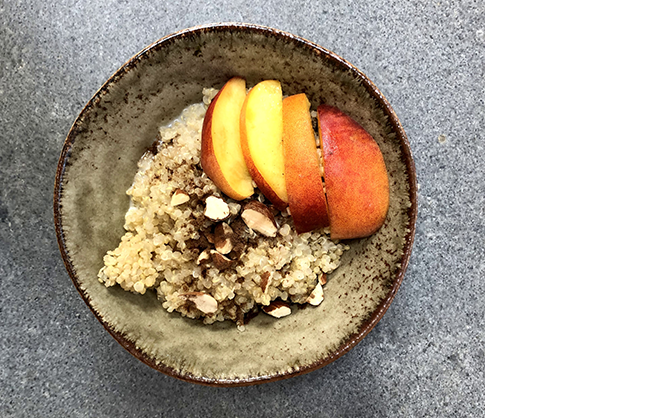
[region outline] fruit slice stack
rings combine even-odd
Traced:
[[[386,167],[379,147],[370,134],[350,117],[335,107],[322,104],[317,109],[319,132],[323,157],[320,158],[312,125],[309,102],[305,94],[298,94],[283,99],[280,81],[268,80],[258,83],[246,94],[246,81],[236,76],[228,82],[211,103],[205,116],[202,133],[202,165],[205,172],[224,193],[237,201],[250,197],[254,190],[254,183],[279,211],[289,207],[297,233],[303,233],[329,226],[332,239],[349,239],[370,236],[383,225],[389,206],[389,183]]]

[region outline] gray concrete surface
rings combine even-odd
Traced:
[[[296,1],[166,2],[160,1],[0,0],[0,381],[0,416],[227,416],[236,417],[319,416],[449,416],[484,416],[484,1],[313,1],[307,4]],[[131,56],[161,36],[190,26],[223,21],[242,21],[270,26],[297,34],[336,52],[363,70],[389,99],[405,128],[414,154],[420,187],[416,242],[405,281],[389,311],[376,328],[348,354],[325,368],[293,379],[247,388],[209,388],[182,382],[155,371],[131,356],[106,333],[76,292],[62,264],[53,228],[51,191],[59,153],[70,124],[100,85]]]

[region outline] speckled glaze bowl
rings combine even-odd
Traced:
[[[350,63],[317,45],[293,35],[273,29],[247,24],[218,24],[185,30],[165,37],[141,51],[118,70],[91,99],[72,126],[61,152],[55,183],[54,202],[55,228],[64,263],[77,289],[99,321],[122,346],[146,364],[169,375],[187,381],[216,386],[239,386],[267,382],[307,373],[333,361],[354,347],[380,321],[398,290],[408,263],[413,240],[416,216],[416,175],[407,137],[389,103],[369,79]],[[382,151],[390,178],[391,203],[388,217],[381,230],[369,238],[350,241],[341,266],[329,278],[322,305],[294,310],[292,315],[279,320],[263,314],[253,318],[242,333],[231,323],[204,324],[164,310],[153,293],[138,295],[123,291],[119,286],[107,288],[97,281],[97,271],[102,267],[104,254],[117,246],[124,231],[124,216],[130,202],[125,192],[131,185],[140,157],[158,136],[158,127],[174,119],[187,105],[201,101],[203,87],[220,87],[232,76],[244,76],[250,86],[264,79],[280,79],[285,94],[306,93],[314,109],[322,102],[339,107],[359,122],[376,139]]]

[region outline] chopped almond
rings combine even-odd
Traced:
[[[220,270],[224,270],[233,266],[234,262],[230,259],[224,255],[215,250],[211,250],[210,255],[214,266]]]
[[[230,210],[227,203],[221,198],[213,195],[206,198],[205,203],[205,207],[204,216],[214,221],[221,221],[226,219],[230,214]]]
[[[269,282],[270,273],[268,272],[264,272],[261,276],[261,280],[260,285],[262,292],[265,293],[267,289]]]
[[[281,300],[275,300],[267,306],[262,307],[263,311],[268,314],[276,318],[281,318],[287,316],[291,313],[290,305],[286,302]]]
[[[197,264],[200,265],[204,262],[208,261],[210,258],[210,254],[209,250],[206,250],[201,252],[197,259]]]
[[[180,295],[181,297],[194,303],[197,309],[206,314],[217,312],[216,311],[218,307],[218,303],[215,298],[208,294],[201,292],[191,292]]]
[[[251,201],[245,205],[245,206],[241,216],[243,220],[249,228],[267,237],[275,237],[278,229],[271,211],[268,207],[261,203],[256,201]]]
[[[231,252],[234,246],[236,237],[233,230],[227,223],[222,223],[215,226],[214,231],[214,243],[216,250],[220,253],[225,255]]]
[[[173,206],[177,206],[187,202],[191,199],[190,198],[189,194],[185,192],[186,191],[180,189],[176,189],[171,199],[170,205]]]
[[[324,298],[322,285],[318,282],[316,286],[308,298],[308,303],[314,306],[318,306],[323,300]]]

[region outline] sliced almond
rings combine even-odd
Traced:
[[[263,293],[267,293],[266,292],[269,282],[270,273],[269,272],[265,272],[261,275],[261,279],[260,286]]]
[[[194,303],[197,309],[206,314],[215,313],[218,307],[218,303],[215,298],[208,294],[201,292],[190,292],[179,295],[184,299],[188,300]]]
[[[200,265],[210,259],[210,251],[208,250],[206,250],[201,252],[197,259],[197,264]]]
[[[221,221],[226,219],[230,214],[230,210],[228,204],[224,200],[219,197],[215,196],[208,196],[205,201],[205,207],[204,216],[214,221]]]
[[[276,300],[271,302],[268,306],[263,306],[262,308],[264,312],[276,318],[281,318],[287,316],[291,313],[290,305],[286,302],[281,300]]]
[[[308,303],[314,306],[317,306],[323,301],[324,297],[322,285],[319,283],[317,283],[311,294],[308,297]]]
[[[234,239],[235,235],[232,228],[226,223],[222,223],[215,226],[214,231],[214,244],[217,251],[222,254],[226,254],[230,253],[233,248],[234,244]]]
[[[190,198],[189,194],[185,192],[186,191],[180,189],[176,189],[171,199],[170,205],[173,206],[177,206],[187,202],[191,199]]]
[[[217,225],[216,226],[214,231],[215,237],[229,237],[235,234],[231,226],[226,223],[222,223]]]
[[[267,206],[259,202],[252,200],[246,204],[241,216],[243,220],[249,228],[267,237],[275,237],[278,229],[271,211]]]
[[[327,276],[324,272],[319,278],[319,284],[324,285],[327,283]]]
[[[226,239],[222,242],[218,242],[215,247],[217,251],[218,252],[224,255],[226,255],[230,253],[233,248],[232,240],[230,238]]]

